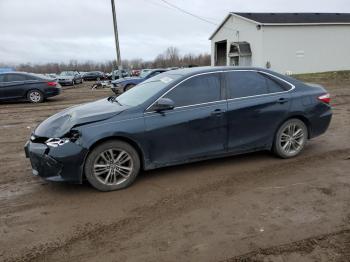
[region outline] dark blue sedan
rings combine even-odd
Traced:
[[[38,126],[25,146],[26,155],[30,158],[34,174],[53,181],[68,181],[81,183],[85,178],[97,189],[103,191],[117,190],[129,186],[135,179],[141,170],[148,170],[160,167],[186,163],[207,159],[262,150],[270,150],[282,158],[290,158],[298,155],[306,145],[307,140],[323,134],[329,126],[332,115],[329,95],[325,89],[319,86],[311,86],[289,77],[258,68],[220,67],[206,67],[169,71],[149,79],[118,97],[112,97],[67,109],[47,119]]]
[[[117,95],[127,91],[128,90],[148,79],[153,77],[159,74],[167,71],[167,69],[151,69],[146,71],[142,71],[139,77],[128,77],[112,81],[112,86],[113,84],[112,91]]]

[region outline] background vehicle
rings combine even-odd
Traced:
[[[104,73],[99,71],[91,71],[93,72],[89,72],[85,73],[83,77],[84,81],[95,81],[104,80],[106,78]]]
[[[113,80],[113,74],[114,76],[114,80],[117,79],[119,79],[119,70],[113,70],[115,71],[107,74],[106,73],[106,77],[110,80]],[[129,76],[129,72],[123,69],[122,72],[122,77],[124,78]]]
[[[154,69],[150,70],[142,71],[139,77],[134,77],[124,78],[112,81],[112,86],[113,84],[112,90],[114,93],[119,94],[124,92],[132,88],[138,84],[146,80],[159,74],[168,71],[165,69]]]
[[[54,73],[49,73],[51,74],[45,74],[46,77],[56,80],[58,79],[58,75]]]
[[[0,73],[0,100],[27,100],[33,103],[43,102],[46,98],[58,95],[61,91],[60,85],[52,79],[41,76],[38,75],[20,72],[14,72],[10,73]]]
[[[164,73],[147,80],[131,90],[117,97],[112,97],[65,110],[47,119],[38,126],[25,148],[27,157],[31,158],[34,173],[47,179],[82,182],[84,175],[95,188],[104,191],[114,190],[127,187],[134,181],[141,168],[146,170],[200,160],[263,150],[273,150],[280,158],[290,158],[299,154],[305,146],[307,140],[320,135],[327,130],[332,116],[329,94],[320,86],[311,86],[294,79],[264,69],[228,67],[208,68],[179,69]]]
[[[80,72],[74,71],[62,71],[58,77],[58,82],[62,85],[73,85],[78,84],[83,82],[83,79],[79,73]]]
[[[139,76],[141,71],[138,69],[135,69],[131,70],[131,76]]]

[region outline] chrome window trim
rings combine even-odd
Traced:
[[[177,84],[171,88],[159,97],[149,106],[147,108],[144,113],[147,114],[157,112],[155,111],[151,111],[147,112],[157,101],[165,96],[165,95],[184,82],[192,78],[197,76],[210,74],[217,73],[238,72],[255,72],[265,74],[284,82],[292,87],[288,90],[284,91],[257,95],[242,97],[236,98],[232,98],[221,100],[214,101],[203,103],[189,105],[185,106],[175,107],[174,109],[191,107],[196,106],[215,103],[217,102],[238,100],[256,97],[266,96],[271,95],[280,94],[289,92],[295,89],[295,85],[281,78],[270,73],[255,69],[233,69],[231,70],[224,70],[208,72],[200,73],[190,76],[187,78],[181,81]]]

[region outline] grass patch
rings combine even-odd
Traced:
[[[348,71],[334,71],[317,73],[303,74],[298,74],[292,76],[295,78],[304,81],[324,80],[339,80],[343,81],[346,80],[350,80],[350,70],[346,70]]]

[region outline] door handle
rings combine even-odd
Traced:
[[[287,98],[281,97],[283,98],[279,98],[277,101],[277,103],[283,104],[289,101],[288,100]]]
[[[215,116],[221,116],[224,112],[224,111],[220,109],[216,109],[210,113],[212,114],[210,115]]]

